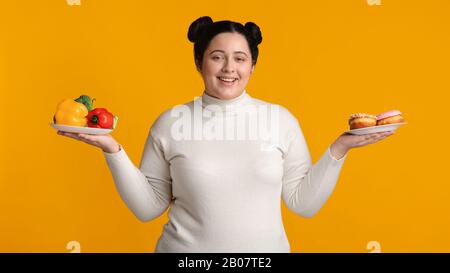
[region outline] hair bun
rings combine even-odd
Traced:
[[[201,34],[207,26],[213,24],[213,20],[208,16],[204,16],[197,19],[192,23],[191,24],[188,31],[188,37],[189,41],[194,43],[197,42]]]
[[[260,29],[255,23],[251,22],[247,22],[244,27],[250,35],[256,44],[257,45],[259,45],[262,41],[262,35]]]

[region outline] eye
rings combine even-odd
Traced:
[[[219,60],[223,57],[216,55],[211,57],[213,58],[211,59],[215,60]]]

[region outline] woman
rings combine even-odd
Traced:
[[[102,149],[118,190],[125,203],[141,221],[149,221],[159,216],[170,206],[169,219],[157,244],[156,252],[291,252],[282,222],[280,202],[281,196],[289,209],[304,217],[312,217],[322,206],[333,191],[346,155],[350,149],[374,143],[389,136],[393,132],[377,133],[361,136],[342,134],[330,145],[316,164],[312,165],[308,148],[297,120],[286,108],[253,98],[247,93],[245,88],[257,62],[258,46],[262,40],[261,32],[256,24],[249,22],[244,25],[229,21],[213,22],[210,17],[201,17],[192,23],[188,32],[188,39],[194,43],[194,57],[196,66],[204,81],[205,90],[200,98],[162,113],[152,126],[147,139],[140,167],[135,166],[119,143],[111,135],[92,135],[58,132],[58,134],[74,138]],[[255,120],[267,121],[269,111],[271,121],[270,134],[254,136],[255,131],[237,132],[244,123],[244,129],[254,128]]]

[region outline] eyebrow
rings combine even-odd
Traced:
[[[214,54],[212,53],[218,52],[225,53],[225,51],[221,50],[214,50],[208,55]],[[245,55],[248,56],[247,53],[246,53],[242,51],[235,51],[232,53],[240,53]]]

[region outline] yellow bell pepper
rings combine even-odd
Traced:
[[[88,110],[86,106],[82,103],[77,102],[72,99],[65,99],[58,104],[56,112],[54,117],[54,121],[56,124],[85,127],[87,124],[87,120],[86,116],[88,115]]]

